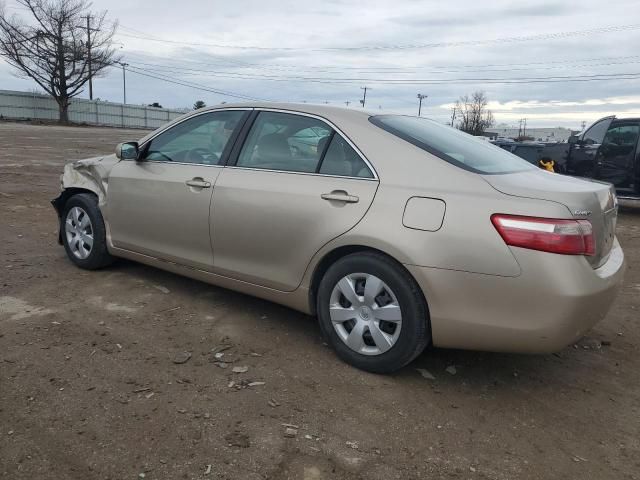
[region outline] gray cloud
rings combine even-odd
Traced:
[[[445,106],[460,96],[481,88],[497,105],[496,118],[509,122],[514,115],[535,114],[532,125],[557,124],[573,126],[611,110],[640,112],[636,80],[598,81],[567,83],[494,84],[481,80],[463,84],[449,81],[462,78],[489,78],[538,77],[640,72],[640,29],[524,42],[510,41],[442,48],[353,51],[320,51],[320,47],[349,46],[403,45],[499,39],[628,24],[640,16],[638,0],[619,0],[614,9],[598,0],[541,1],[516,4],[510,0],[497,0],[489,4],[463,0],[456,2],[397,0],[370,0],[365,4],[340,0],[301,3],[295,0],[245,0],[241,2],[211,2],[204,0],[177,3],[170,0],[157,0],[153,4],[126,0],[94,0],[94,9],[108,8],[110,16],[123,24],[118,37],[126,62],[153,75],[262,98],[342,104],[347,101],[357,107],[364,85],[371,87],[367,103],[376,110],[380,104],[385,111],[417,112],[417,92],[429,95],[422,109],[438,120],[446,121],[450,115]],[[159,102],[165,106],[186,107],[203,98],[209,105],[231,100],[227,97],[146,77],[130,71],[127,75],[127,98],[133,103]],[[93,83],[97,97],[120,102],[122,95],[122,71],[118,67]],[[0,61],[0,84],[2,88],[30,90],[34,83],[11,76],[9,66]],[[283,47],[294,50],[271,50],[223,48],[165,43],[135,38],[148,36],[179,42],[236,46]],[[440,85],[398,85],[378,79],[407,79],[442,80]],[[635,103],[595,105],[584,103],[591,99],[608,99],[622,97],[635,98]],[[323,83],[304,81],[290,77],[324,78]],[[542,104],[534,109],[524,107],[533,100]],[[613,62],[610,57],[638,56]],[[560,106],[552,101],[577,102]],[[505,110],[503,105],[516,105],[515,109]]]
[[[500,16],[523,17],[529,16],[532,17],[551,17],[561,15],[570,14],[575,11],[575,7],[571,6],[568,2],[548,2],[548,3],[508,6],[498,13]]]

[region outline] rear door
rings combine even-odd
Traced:
[[[142,147],[140,161],[120,161],[113,169],[109,178],[106,214],[112,243],[115,247],[167,260],[191,267],[210,270],[213,265],[209,220],[212,191],[234,138],[248,112],[236,110],[203,113],[190,117],[155,136]]]
[[[635,189],[634,168],[637,144],[640,133],[640,123],[636,121],[624,121],[620,120],[613,123],[608,130],[596,156],[596,169],[595,178],[612,183],[620,193],[633,193]]]
[[[297,288],[312,257],[323,245],[352,228],[364,216],[374,197],[378,184],[374,171],[349,141],[324,120],[310,115],[264,110],[258,113],[242,146],[238,146],[230,165],[220,174],[213,193],[212,232],[214,255],[214,271],[222,275],[283,291],[291,291]]]
[[[615,117],[604,117],[592,125],[581,135],[578,142],[570,149],[566,165],[566,173],[570,175],[592,178],[594,178],[596,171],[596,155],[600,146],[611,123]]]

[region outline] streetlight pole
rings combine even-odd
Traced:
[[[120,62],[121,67],[122,65],[123,79],[123,103],[125,104],[127,103],[126,98],[126,67],[130,65],[128,63]]]
[[[421,110],[422,100],[427,98],[429,96],[427,95],[418,93],[417,96],[418,100],[419,98],[419,102],[418,117],[422,116],[421,115]]]

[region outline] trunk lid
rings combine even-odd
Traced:
[[[507,195],[545,200],[556,202],[566,206],[570,213],[567,218],[588,219],[592,224],[596,245],[596,253],[592,256],[585,257],[593,268],[597,268],[606,262],[613,244],[617,219],[617,206],[614,187],[609,184],[588,179],[581,179],[547,172],[540,169],[508,174],[483,175],[484,179],[495,189]]]

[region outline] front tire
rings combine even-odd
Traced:
[[[430,342],[429,314],[426,303],[418,285],[408,272],[390,258],[374,252],[365,252],[344,256],[329,268],[320,282],[317,298],[317,312],[322,332],[342,360],[358,368],[375,373],[387,373],[400,369],[418,356]]]
[[[61,216],[62,238],[65,250],[70,260],[80,268],[91,270],[102,268],[112,263],[114,259],[108,252],[106,241],[106,231],[104,221],[98,206],[97,198],[93,194],[82,193],[73,196],[67,200]]]

